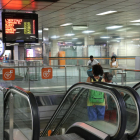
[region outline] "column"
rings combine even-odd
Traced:
[[[57,43],[57,40],[53,40],[52,42],[51,49],[51,57],[58,57],[59,47]],[[52,62],[51,60],[51,65],[58,65],[58,60],[53,60]]]

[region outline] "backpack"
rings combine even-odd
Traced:
[[[89,101],[93,103],[103,103],[104,101],[104,93],[99,91],[93,90],[89,90]],[[96,81],[96,78],[95,80],[94,76],[89,77],[94,80],[92,81]],[[102,78],[100,77],[101,78],[97,81],[100,82],[101,82]]]

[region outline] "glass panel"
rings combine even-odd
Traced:
[[[53,123],[48,129],[54,130],[58,123],[62,118],[67,111],[73,101],[73,100],[77,94],[77,92],[78,94],[81,89],[82,88],[80,88],[75,88],[77,89],[73,89],[67,97],[63,104],[62,104],[60,112],[58,113],[56,118]]]
[[[32,140],[32,119],[30,107],[29,103],[27,99],[17,94],[14,94],[14,130],[19,130],[28,140]],[[15,136],[13,137],[16,137],[16,133],[14,133]]]
[[[27,98],[22,96],[18,94],[13,94],[11,93],[8,98],[5,113],[5,126],[4,137],[7,138],[11,135],[9,134],[10,128],[10,124],[12,124],[12,116],[13,118],[13,139],[25,139],[32,140],[32,135],[33,131],[32,124],[32,119],[30,107],[29,103]],[[12,112],[12,108],[13,106],[13,110]],[[12,102],[13,99],[13,104]]]
[[[138,117],[138,112],[137,108],[136,103],[133,98],[131,94],[131,96],[127,95],[130,97],[126,100],[125,99],[126,111],[127,120],[126,131],[128,133],[130,133],[134,131],[136,127],[136,124],[138,123],[138,119],[137,115]]]
[[[60,91],[64,93],[65,93],[66,89],[65,82],[66,84],[65,75],[65,67],[52,67],[53,71],[53,75],[52,79],[42,79],[41,74],[42,67],[41,66],[37,72],[38,77],[40,77],[39,79],[35,80],[31,80],[30,83],[30,91],[34,93],[36,96],[36,94],[38,95],[40,93],[45,93],[50,92],[50,94],[53,90],[54,92],[56,91]],[[30,67],[30,75],[32,71],[34,74],[35,70],[34,69],[34,73],[33,71],[34,67],[31,69]],[[34,76],[32,77],[35,77],[35,73]]]

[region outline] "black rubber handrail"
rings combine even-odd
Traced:
[[[45,135],[48,129],[52,124],[56,118],[59,112],[62,108],[62,106],[64,102],[67,98],[67,95],[68,97],[69,93],[72,93],[69,91],[71,91],[76,88],[77,88],[78,84],[79,86],[82,85],[83,89],[85,85],[88,85],[92,87],[92,86],[98,88],[102,89],[106,89],[110,91],[111,94],[112,92],[115,96],[120,106],[120,110],[121,114],[120,112],[121,118],[119,124],[120,125],[119,130],[115,136],[110,139],[115,140],[119,140],[124,134],[126,127],[126,112],[125,103],[122,97],[119,92],[115,89],[111,88],[110,87],[106,88],[105,87],[101,85],[97,85],[89,83],[77,83],[75,84],[71,87],[69,89],[62,100],[55,112],[49,122],[46,126],[41,136],[41,137]],[[82,88],[80,91],[81,93]]]
[[[35,97],[31,92],[27,92],[21,88],[16,86],[10,86],[7,90],[4,96],[4,111],[6,111],[6,107],[8,102],[8,99],[12,91],[11,90],[13,89],[19,92],[27,97],[29,101],[31,109],[32,118],[32,122],[33,130],[32,129],[33,133],[32,140],[39,140],[40,134],[40,120],[38,107]]]
[[[121,88],[130,92],[134,98],[137,104],[137,105],[139,112],[138,110],[139,115],[138,113],[139,117],[139,122],[140,120],[140,97],[136,91],[132,88],[128,86],[122,86],[111,84],[100,82],[94,82],[94,84],[98,85],[102,85],[112,87],[118,89],[116,88]],[[140,123],[138,123],[138,127],[136,131],[130,135],[129,133],[128,135],[128,139],[130,140],[134,138],[138,135],[140,127]],[[125,102],[129,97],[130,97],[127,93],[123,98]]]
[[[139,82],[132,87],[134,90],[138,90],[140,87],[140,82]]]

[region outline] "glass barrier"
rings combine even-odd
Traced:
[[[24,91],[18,88],[10,87],[7,92],[5,96],[5,106],[6,104],[5,113],[5,133],[5,137],[8,137],[8,134],[10,139],[24,139],[31,140],[35,139],[38,140],[39,138],[39,134],[40,130],[39,123],[38,106],[37,107],[36,101],[33,95],[30,92],[30,95]],[[31,100],[29,99],[32,98]],[[35,127],[37,128],[34,128]],[[35,137],[37,138],[34,138]]]
[[[121,133],[126,130],[122,130],[122,125],[123,125],[125,129],[125,110],[124,103],[120,94],[116,95],[115,93],[118,91],[114,90],[112,91],[108,88],[97,87],[87,83],[86,84],[82,83],[74,86],[69,90],[58,107],[53,116],[46,127],[42,135],[42,136],[45,135],[48,130],[52,130],[52,135],[56,134],[60,134],[60,129],[64,129],[67,130],[73,123],[78,122],[83,122],[108,134],[112,137],[118,137],[119,134],[120,136],[120,131],[121,129]],[[107,105],[107,98],[109,99],[111,103]],[[93,97],[97,95],[100,95],[100,97]],[[109,108],[108,112],[104,111]],[[124,122],[119,123],[121,120],[122,122],[122,118]],[[76,89],[78,92],[75,94]],[[123,110],[124,112],[121,111]],[[120,117],[122,116],[123,118]]]
[[[46,68],[45,67],[43,67],[40,61],[10,61],[10,63],[6,63],[6,65],[3,61],[3,64],[0,69],[0,81],[2,86],[7,87],[13,85],[17,85],[24,88],[25,89],[33,92],[36,94],[40,93],[44,93],[44,94],[48,92],[62,91],[64,94],[70,86],[74,83],[79,82],[86,82],[88,77],[87,73],[89,68],[88,67],[88,66],[75,65],[71,65],[59,66],[60,65],[55,66],[46,66],[47,69],[47,67],[51,67],[53,70],[53,78],[51,79],[42,79],[42,68]],[[137,71],[130,71],[123,68],[125,67],[121,67],[118,69],[110,69],[109,64],[108,66],[102,65],[104,72],[117,73],[116,77],[114,74],[112,81],[118,84],[119,85],[126,85],[131,86],[138,82],[140,78],[139,77],[139,72]],[[11,81],[4,81],[3,79],[2,72],[3,68],[14,68],[15,70],[15,80]]]

